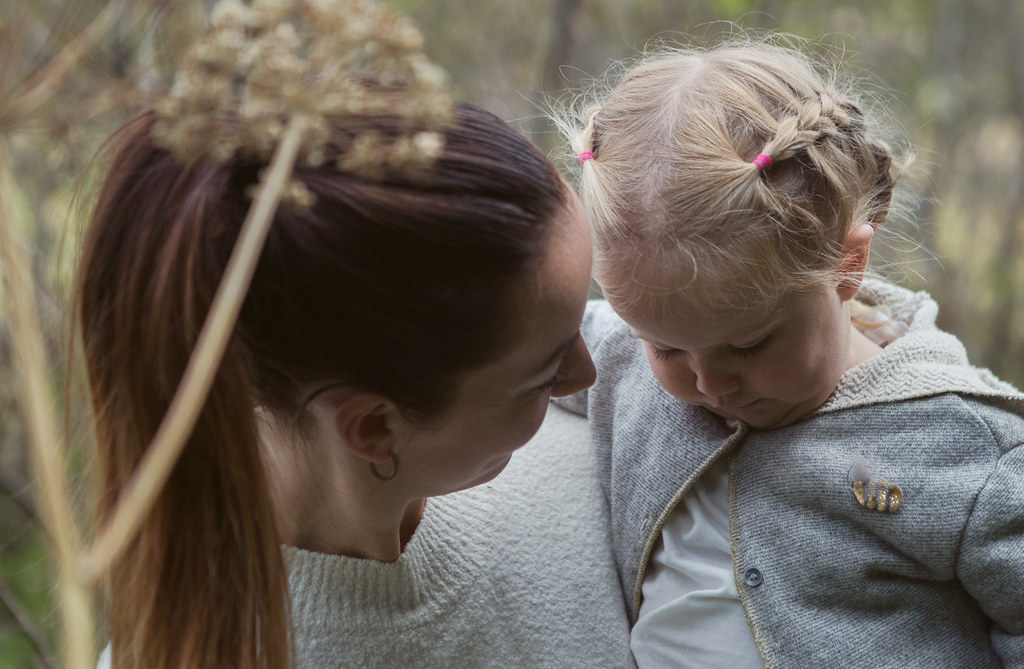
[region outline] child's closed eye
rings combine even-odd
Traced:
[[[671,358],[680,353],[680,349],[664,349],[649,345],[649,348],[654,358],[660,360],[666,360]]]

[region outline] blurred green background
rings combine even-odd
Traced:
[[[962,337],[974,362],[1024,386],[1024,337],[1021,253],[1024,249],[1024,130],[1021,111],[1024,106],[1024,4],[1018,0],[911,0],[893,2],[788,0],[393,0],[390,4],[414,18],[426,36],[428,54],[450,72],[458,96],[498,112],[554,155],[560,140],[544,117],[545,100],[558,99],[654,39],[681,40],[735,30],[778,30],[814,40],[833,52],[838,50],[892,102],[891,112],[908,130],[918,155],[909,184],[921,197],[914,224],[875,238],[887,275],[910,287],[928,290],[941,303],[940,324]],[[87,52],[70,60],[67,77],[43,83],[43,101],[26,112],[5,104],[36,84],[108,2],[100,0],[0,0],[0,151],[15,175],[0,185],[30,259],[53,367],[54,402],[62,401],[67,320],[66,291],[82,209],[88,206],[88,181],[79,181],[91,156],[108,132],[168,84],[174,60],[203,23],[212,3],[205,0],[125,2],[115,23]],[[56,667],[55,617],[50,606],[52,578],[36,501],[32,498],[25,436],[18,403],[23,385],[12,370],[4,288],[0,286],[0,667]],[[87,431],[73,418],[85,399],[80,391],[71,392],[71,443],[80,445]]]

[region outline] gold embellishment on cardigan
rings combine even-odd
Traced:
[[[894,513],[900,508],[903,500],[902,490],[895,484],[890,485],[886,479],[878,478],[865,481],[856,481],[852,483],[853,492],[859,503],[869,509]]]

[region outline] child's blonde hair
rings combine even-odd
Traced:
[[[835,281],[846,235],[856,223],[883,224],[888,214],[900,167],[888,145],[866,119],[861,98],[836,75],[837,68],[818,63],[800,49],[764,38],[703,49],[661,49],[625,73],[604,102],[586,110],[570,136],[582,164],[581,194],[595,233],[597,277],[606,293],[627,308],[643,295],[648,309],[652,292],[674,295],[683,290],[696,309],[773,303],[785,294]]]

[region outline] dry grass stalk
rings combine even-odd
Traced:
[[[64,632],[62,665],[71,669],[85,669],[93,664],[94,653],[91,597],[87,588],[78,578],[75,562],[79,544],[68,495],[64,451],[48,386],[50,365],[44,346],[45,338],[36,309],[34,286],[23,245],[15,230],[13,209],[7,192],[14,182],[5,146],[0,145],[0,266],[4,279],[15,367],[24,381],[24,392],[20,395],[32,447],[31,452],[41,515],[54,541],[58,573],[56,595]]]
[[[0,601],[17,623],[23,633],[29,640],[35,649],[37,666],[47,669],[55,669],[55,665],[48,656],[48,643],[42,630],[38,628],[32,618],[21,606],[2,578],[0,578]]]
[[[95,657],[92,598],[87,586],[79,579],[76,562],[80,541],[69,497],[71,488],[67,479],[66,454],[48,384],[51,367],[45,348],[46,339],[35,305],[35,287],[28,259],[30,251],[18,236],[11,196],[16,183],[5,144],[0,144],[0,268],[6,288],[6,304],[15,368],[24,381],[24,392],[19,395],[30,439],[37,503],[42,522],[53,543],[57,570],[55,598],[62,629],[61,666],[73,669],[91,667]],[[56,95],[67,76],[108,31],[123,9],[123,2],[110,2],[77,37],[67,43],[49,64],[20,81],[8,76],[0,77],[3,94],[0,103],[0,133],[20,125]],[[1,52],[6,73],[17,71],[15,59],[21,57],[16,45],[23,44],[27,31],[27,12],[22,12],[3,24],[4,38],[14,37]]]
[[[106,34],[124,9],[123,3],[115,0],[110,2],[76,38],[64,46],[54,60],[45,67],[23,81],[18,88],[6,96],[7,103],[0,105],[0,132],[15,125],[19,121],[26,118],[53,97],[59,89],[68,73],[78,64],[83,55],[93,48],[102,36]]]
[[[277,146],[258,196],[250,208],[205,322],[174,398],[129,487],[124,491],[112,515],[82,556],[80,565],[86,581],[93,582],[102,577],[133,537],[165,484],[198,417],[224,353],[261,252],[278,204],[289,185],[293,167],[301,147],[306,125],[305,116],[296,115],[291,118],[281,142]]]

